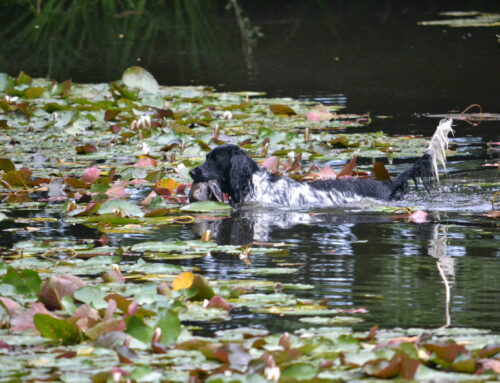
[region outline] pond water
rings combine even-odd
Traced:
[[[356,4],[348,1],[256,2],[240,2],[251,31],[258,26],[262,34],[251,47],[243,44],[234,11],[224,9],[225,2],[195,2],[174,25],[161,24],[176,12],[169,8],[150,9],[140,18],[123,15],[98,24],[94,30],[78,28],[83,16],[74,15],[72,34],[62,34],[62,30],[46,28],[50,34],[34,33],[37,23],[50,23],[50,15],[32,22],[20,17],[22,9],[2,7],[3,35],[10,38],[0,49],[3,68],[13,76],[21,69],[30,74],[84,82],[113,81],[130,65],[143,65],[164,85],[200,84],[212,86],[223,91],[258,90],[271,96],[290,97],[343,105],[346,112],[361,113],[370,112],[374,117],[368,131],[382,131],[392,134],[431,134],[438,119],[420,116],[426,113],[462,112],[469,104],[480,104],[484,112],[499,113],[500,55],[499,28],[452,28],[445,26],[419,26],[418,21],[440,19],[439,11],[470,10],[471,2],[433,1],[408,2],[372,1]],[[200,267],[204,276],[220,279],[267,279],[280,283],[303,283],[313,287],[296,293],[301,298],[328,299],[329,307],[366,309],[364,328],[377,324],[383,327],[414,327],[435,328],[446,324],[484,328],[500,332],[500,229],[497,221],[483,216],[491,207],[491,199],[500,181],[498,168],[483,168],[484,163],[499,161],[499,152],[487,142],[499,142],[499,120],[473,126],[463,122],[457,124],[454,144],[467,155],[449,159],[449,171],[439,192],[429,197],[413,193],[404,204],[420,206],[430,214],[426,223],[419,224],[359,209],[318,210],[263,209],[248,207],[234,212],[230,218],[208,223],[219,244],[244,244],[253,241],[286,243],[289,250],[288,255],[252,257],[253,265],[257,267],[292,265],[300,270],[290,275],[254,276],[245,273],[245,265],[235,257],[222,254],[178,263]],[[288,331],[305,326],[292,318],[282,319],[240,311],[233,313],[231,323],[210,325],[208,331],[241,325],[267,328],[273,331]],[[113,245],[126,245],[146,240],[197,239],[204,228],[186,225],[161,229],[152,235],[109,235]],[[49,222],[44,230],[28,237],[44,236],[59,237],[98,236],[99,233]],[[474,2],[477,11],[500,11],[499,1]],[[3,243],[19,241],[23,236],[3,233]],[[450,286],[449,305],[443,277]],[[410,161],[396,161],[403,169]],[[14,38],[14,30],[22,25],[18,37]]]

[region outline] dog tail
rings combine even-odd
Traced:
[[[438,162],[446,170],[446,153],[449,143],[448,135],[454,133],[452,126],[452,119],[443,119],[440,122],[423,156],[415,162],[413,166],[394,179],[390,181],[391,199],[403,197],[407,193],[408,184],[408,180],[412,179],[417,186],[419,178],[427,191],[432,190],[434,178],[439,185]]]

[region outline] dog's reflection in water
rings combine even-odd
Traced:
[[[258,207],[249,205],[244,209],[239,209],[233,212],[230,217],[223,217],[200,221],[193,224],[193,231],[199,238],[209,229],[212,237],[220,245],[241,245],[256,242],[282,241],[288,239],[286,231],[294,230],[297,234],[301,231],[299,226],[303,225],[321,227],[321,231],[326,230],[331,231],[333,227],[344,231],[354,224],[391,222],[390,217],[378,215],[354,214],[347,214],[341,211],[331,212],[291,211]],[[275,237],[277,233],[279,238]]]

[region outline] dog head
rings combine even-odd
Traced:
[[[238,146],[230,144],[224,144],[213,149],[207,154],[205,162],[201,165],[193,169],[189,173],[194,182],[206,182],[212,180],[216,180],[222,192],[227,193],[232,204],[243,202],[246,195],[251,192],[253,188],[252,179],[252,174],[259,169],[256,163],[241,149]]]

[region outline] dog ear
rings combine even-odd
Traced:
[[[231,164],[229,172],[229,180],[231,191],[229,194],[232,203],[236,203],[243,202],[244,196],[253,191],[252,174],[259,169],[257,165],[244,151],[239,151],[238,153],[234,153],[231,159]]]

